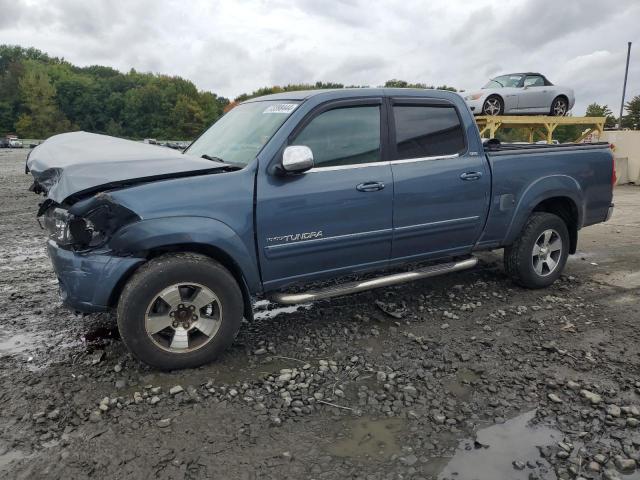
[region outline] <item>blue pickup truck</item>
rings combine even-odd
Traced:
[[[483,144],[472,115],[461,97],[451,92],[411,89],[342,89],[291,92],[251,99],[235,107],[201,135],[185,152],[80,131],[54,136],[32,151],[26,164],[34,179],[32,189],[47,196],[40,206],[39,221],[49,231],[48,252],[55,269],[64,303],[81,312],[116,310],[122,339],[137,359],[162,369],[193,367],[211,361],[232,342],[244,318],[252,318],[252,301],[261,296],[286,305],[307,302],[466,269],[477,264],[473,252],[504,248],[505,273],[523,288],[547,287],[560,276],[569,254],[575,252],[580,228],[607,220],[612,212],[612,191],[615,180],[613,157],[608,144],[536,145],[508,145],[493,141]]]

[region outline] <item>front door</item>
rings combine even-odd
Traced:
[[[315,167],[305,173],[296,175],[259,175],[257,182],[256,224],[262,277],[265,289],[269,290],[311,278],[331,277],[386,265],[391,251],[393,185],[391,168],[382,155],[386,132],[381,98],[323,104],[309,115],[289,140],[289,145],[305,145],[313,151]]]
[[[546,86],[543,76],[538,75],[527,75],[524,80],[522,88],[518,95],[518,110],[531,110],[550,109],[551,101],[549,98],[550,87]]]
[[[394,179],[394,196],[392,261],[420,260],[469,253],[481,233],[487,212],[490,187],[490,178],[483,152],[471,151],[456,106],[444,100],[396,99],[391,101],[392,125],[390,140],[393,144],[391,165]]]

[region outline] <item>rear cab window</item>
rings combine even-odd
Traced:
[[[394,159],[398,160],[434,157],[439,157],[462,154],[466,149],[466,141],[463,126],[457,111],[453,105],[435,105],[403,103],[404,104],[394,104],[392,108],[394,123],[395,152]]]
[[[525,78],[524,83],[524,87],[526,87],[545,86],[545,82],[543,78],[541,76],[537,75],[530,75]]]

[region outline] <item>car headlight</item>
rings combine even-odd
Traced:
[[[469,95],[465,97],[465,100],[476,100],[482,97],[483,94],[481,93],[476,93]]]
[[[51,240],[62,246],[67,245],[71,245],[70,235],[68,225],[70,217],[69,213],[65,210],[60,208],[50,208],[45,213],[42,218],[41,226],[47,231]]]
[[[49,208],[43,216],[43,222],[40,223],[48,232],[49,238],[62,247],[73,247],[77,249],[84,249],[99,246],[106,240],[106,233],[98,229],[90,219],[75,216],[71,214],[66,210],[62,208]]]

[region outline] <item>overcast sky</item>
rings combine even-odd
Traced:
[[[184,76],[194,82],[197,86],[231,98],[266,85],[322,81],[377,86],[392,78],[437,85],[446,84],[469,91],[480,87],[490,76],[517,71],[542,71],[552,82],[573,87],[577,98],[574,114],[583,114],[588,102],[607,103],[617,115],[623,80],[627,41],[634,42],[626,98],[640,94],[640,0],[470,0],[387,0],[204,0],[200,1],[158,0],[0,0],[0,42],[35,47],[79,65],[103,64],[125,71],[132,69]]]

